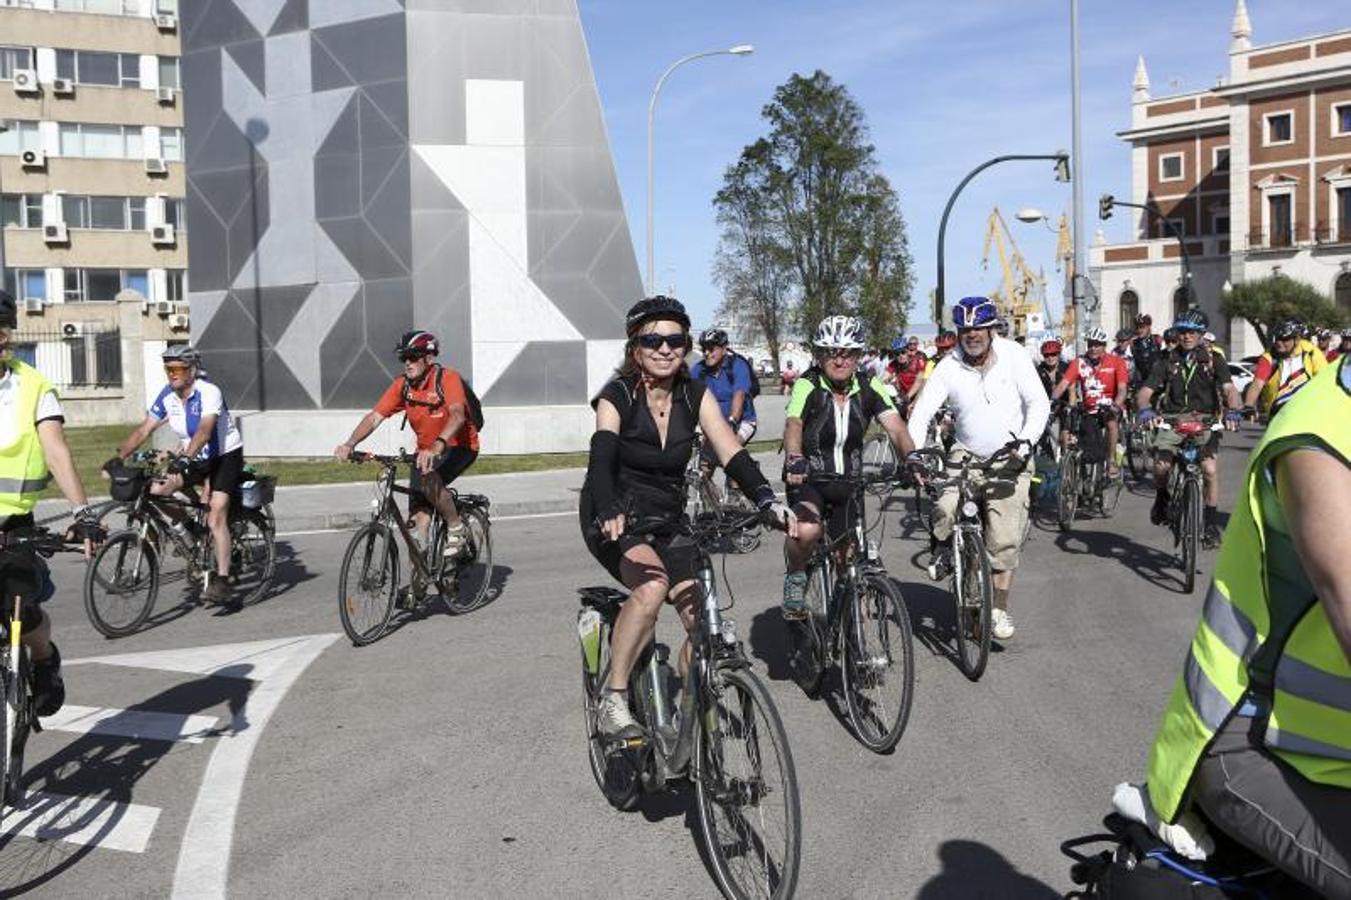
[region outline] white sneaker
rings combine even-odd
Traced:
[[[996,608],[992,610],[992,634],[994,638],[1002,641],[1010,639],[1016,633],[1012,618],[1007,611]]]
[[[461,521],[458,525],[447,528],[443,557],[449,560],[457,557],[467,542],[468,532],[467,526]]]
[[[608,691],[602,695],[597,712],[597,729],[601,736],[611,739],[624,739],[640,736],[641,730],[633,716],[623,693]]]

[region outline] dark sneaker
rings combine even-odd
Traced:
[[[40,662],[34,662],[32,670],[32,681],[35,712],[40,717],[48,717],[56,713],[63,706],[65,698],[64,682],[61,673],[61,660],[59,651],[53,642],[51,656]]]
[[[217,575],[212,575],[202,595],[203,601],[210,605],[228,605],[231,599],[231,593],[228,578]]]
[[[944,546],[935,550],[932,561],[927,568],[927,573],[932,581],[939,582],[949,577],[953,571],[953,565],[950,548]]]
[[[1167,524],[1168,518],[1167,501],[1167,497],[1156,497],[1150,512],[1150,520],[1153,525],[1163,525]]]
[[[806,618],[808,613],[807,605],[805,601],[806,572],[793,572],[785,575],[783,590],[782,615],[785,619],[798,620]]]
[[[1203,544],[1205,549],[1212,549],[1216,547],[1221,543],[1222,533],[1218,525],[1214,522],[1210,522],[1205,525],[1203,533]]]

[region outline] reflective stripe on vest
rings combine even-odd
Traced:
[[[15,494],[38,493],[45,489],[52,479],[49,473],[40,479],[24,479],[0,478],[0,494]]]
[[[1290,450],[1316,446],[1351,466],[1351,389],[1339,384],[1340,367],[1331,367],[1311,380],[1287,405],[1254,451],[1216,565],[1215,574],[1183,670],[1174,689],[1150,754],[1148,782],[1152,806],[1168,822],[1176,821],[1194,770],[1216,734],[1252,687],[1270,704],[1263,741],[1281,760],[1312,781],[1351,789],[1351,664],[1334,637],[1324,609],[1315,597],[1271,595],[1266,569],[1268,546],[1262,482],[1272,461]],[[1250,667],[1269,636],[1284,642],[1269,676],[1273,683],[1253,685]],[[1289,631],[1271,635],[1273,606],[1284,613],[1273,620],[1286,623],[1298,616]]]

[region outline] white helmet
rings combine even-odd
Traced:
[[[1085,342],[1099,342],[1104,344],[1108,342],[1108,336],[1106,331],[1101,327],[1096,326],[1085,330],[1084,337]]]
[[[862,325],[859,319],[849,316],[838,315],[825,318],[819,324],[812,342],[816,349],[864,349],[865,345],[862,339]]]

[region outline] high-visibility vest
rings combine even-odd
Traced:
[[[1261,356],[1275,367],[1271,376],[1264,385],[1259,395],[1258,408],[1265,415],[1269,414],[1276,403],[1285,404],[1314,377],[1327,366],[1326,358],[1316,346],[1307,340],[1300,339],[1295,349],[1301,360],[1301,368],[1282,383],[1281,379],[1282,361],[1277,359],[1268,351]]]
[[[19,395],[10,414],[18,417],[13,430],[14,438],[8,445],[0,448],[0,516],[12,516],[30,513],[35,506],[39,495],[49,482],[50,478],[42,448],[37,435],[35,420],[39,401],[44,394],[52,389],[46,378],[34,368],[12,358],[5,363],[19,380]]]
[[[1170,823],[1184,808],[1184,797],[1194,771],[1213,738],[1246,699],[1253,702],[1257,716],[1265,715],[1264,744],[1270,751],[1310,781],[1351,789],[1351,665],[1336,638],[1324,610],[1292,552],[1269,558],[1272,542],[1289,540],[1267,532],[1264,504],[1275,502],[1273,490],[1262,485],[1271,464],[1280,454],[1302,447],[1317,447],[1351,466],[1351,366],[1344,362],[1327,368],[1284,407],[1255,450],[1219,553],[1214,576],[1182,673],[1176,683],[1150,754],[1147,790],[1155,810]],[[1329,500],[1328,527],[1345,527],[1339,520],[1345,498]],[[1292,587],[1291,571],[1306,587]],[[1279,578],[1268,577],[1279,570],[1288,574]]]

